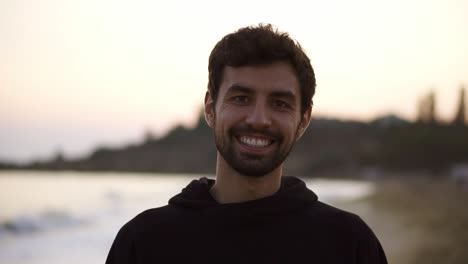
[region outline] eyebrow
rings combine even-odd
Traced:
[[[272,92],[271,97],[278,97],[286,99],[286,100],[295,101],[296,97],[296,96],[293,92],[289,91],[274,91],[276,92]]]
[[[253,89],[250,88],[246,86],[239,84],[236,83],[229,87],[227,93],[231,93],[235,92],[246,93],[250,94],[254,93]]]
[[[237,93],[235,92],[247,94],[252,94],[254,93],[254,89],[253,89],[241,84],[235,83],[228,88],[227,94],[232,93]],[[289,91],[273,91],[269,96],[269,97],[278,98],[282,98],[289,101],[294,102],[296,98],[296,96],[293,92]]]

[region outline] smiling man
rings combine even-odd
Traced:
[[[370,228],[357,216],[322,203],[312,191],[299,178],[283,176],[283,164],[294,144],[301,138],[310,121],[316,84],[314,72],[309,59],[300,46],[285,33],[278,32],[270,25],[260,25],[241,29],[222,38],[214,48],[209,59],[209,77],[208,90],[205,97],[205,117],[208,125],[212,128],[217,149],[216,180],[204,178],[192,181],[181,193],[171,198],[166,206],[145,211],[123,226],[113,244],[107,259],[107,264],[140,263],[343,263],[376,264],[387,263],[382,247]]]

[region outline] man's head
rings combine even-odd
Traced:
[[[286,33],[275,32],[270,25],[261,26],[244,28],[223,38],[215,47],[210,57],[209,69],[210,73],[208,90],[205,100],[205,113],[208,124],[214,129],[215,141],[222,163],[243,175],[258,177],[263,176],[277,169],[281,170],[280,166],[288,155],[294,144],[302,135],[310,120],[312,96],[315,90],[315,77],[309,60],[298,44],[289,38]]]
[[[314,72],[309,59],[298,43],[291,39],[287,33],[280,32],[276,30],[269,24],[265,25],[261,25],[242,28],[235,32],[227,35],[218,42],[210,54],[208,67],[209,75],[208,90],[216,103],[220,83],[223,77],[223,72],[226,66],[236,67],[245,66],[263,65],[275,62],[282,61],[290,63],[294,70],[300,83],[301,95],[301,113],[304,113],[308,107],[312,105],[312,99],[315,93],[316,81]]]

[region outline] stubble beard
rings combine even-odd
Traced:
[[[217,150],[227,163],[232,168],[242,175],[258,178],[263,177],[274,170],[283,163],[291,151],[294,144],[294,141],[285,146],[281,146],[284,144],[284,138],[280,133],[276,133],[269,131],[258,131],[245,127],[230,128],[226,136],[221,132],[216,130],[216,126],[215,124],[214,134]],[[233,147],[237,144],[240,144],[235,137],[239,132],[239,131],[253,133],[257,133],[269,135],[274,135],[276,147],[276,149],[273,154],[263,155],[245,153],[241,153]]]

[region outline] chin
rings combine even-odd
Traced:
[[[264,177],[274,171],[280,164],[275,165],[271,163],[269,164],[244,164],[247,162],[237,162],[233,161],[235,162],[228,162],[232,168],[238,172],[238,173],[247,177],[258,178]]]

